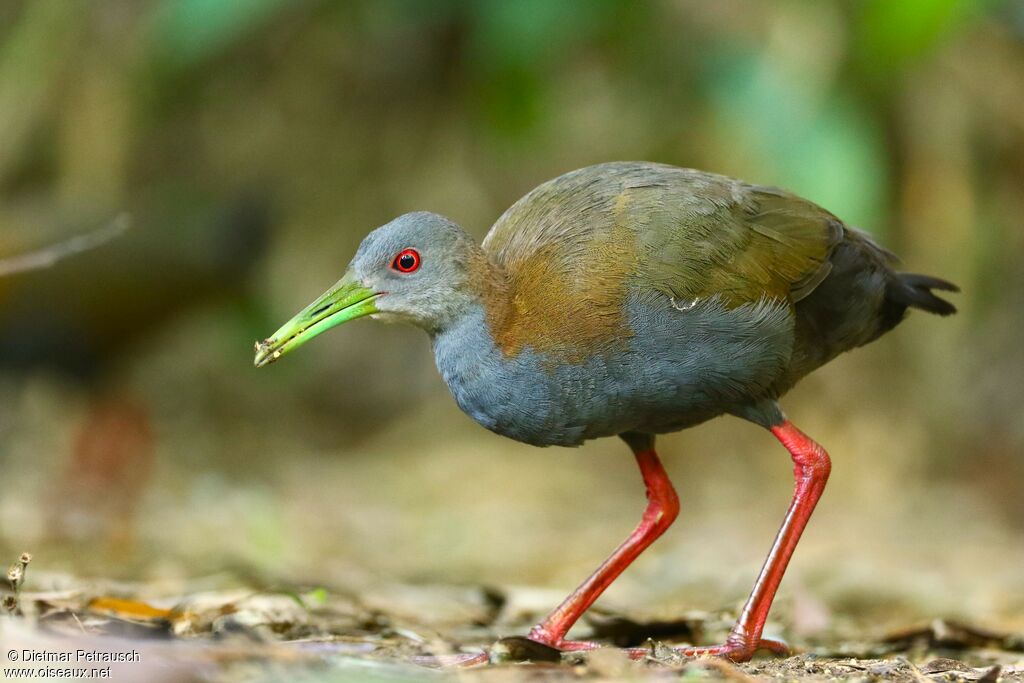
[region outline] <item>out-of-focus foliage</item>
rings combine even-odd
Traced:
[[[405,576],[572,583],[630,528],[642,500],[622,445],[609,440],[576,452],[532,449],[493,437],[460,415],[435,374],[426,341],[415,331],[363,324],[326,336],[284,363],[253,371],[250,346],[335,280],[365,232],[404,211],[426,209],[448,214],[479,238],[509,204],[543,180],[584,165],[615,159],[646,159],[711,170],[790,188],[877,235],[913,269],[957,281],[961,314],[946,321],[917,314],[891,335],[813,375],[784,402],[791,416],[832,450],[836,465],[831,486],[785,586],[828,581],[843,596],[878,576],[932,598],[956,582],[964,611],[1009,613],[1024,597],[994,597],[1002,569],[981,576],[972,560],[1022,541],[1024,512],[1024,269],[1024,4],[981,0],[770,1],[454,0],[144,0],[0,2],[0,258],[85,232],[127,211],[136,226],[124,240],[36,274],[0,279],[0,372],[0,546],[34,549],[39,563],[140,568],[166,576],[241,565],[326,575],[343,565]],[[661,441],[686,505],[685,522],[615,590],[681,586],[707,599],[738,599],[751,579],[791,489],[783,453],[760,432],[720,421]]]

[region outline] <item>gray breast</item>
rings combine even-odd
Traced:
[[[634,293],[627,302],[632,333],[627,346],[599,350],[584,363],[560,363],[528,348],[511,358],[505,357],[490,336],[483,309],[475,310],[433,340],[436,365],[461,409],[481,425],[504,436],[535,445],[577,446],[585,440],[633,431],[663,433],[691,426],[768,395],[772,384],[789,361],[792,348],[792,317],[785,306],[765,301],[728,310],[717,298],[681,304],[656,293]]]

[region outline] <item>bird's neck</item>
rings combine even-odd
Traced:
[[[432,336],[432,344],[437,368],[461,409],[482,425],[494,430],[493,406],[504,402],[495,403],[496,394],[509,391],[515,379],[512,375],[512,369],[495,342],[488,321],[489,314],[483,301],[477,300],[469,305],[463,314],[452,324]]]
[[[449,295],[445,297],[445,308],[440,314],[417,324],[429,334],[431,338],[450,337],[458,330],[464,330],[469,322],[482,320],[484,325],[494,332],[504,329],[511,319],[512,304],[511,285],[504,268],[493,260],[476,244],[459,255],[465,277],[454,285]]]
[[[496,338],[496,334],[507,326],[511,318],[513,309],[512,288],[505,268],[493,260],[483,249],[477,249],[473,255],[468,267],[470,286],[474,305],[467,307],[466,313],[473,318],[482,310],[486,324],[492,338]]]
[[[505,269],[478,246],[470,252],[466,265],[467,281],[461,292],[465,297],[459,302],[457,314],[451,317],[444,326],[430,332],[437,368],[463,411],[488,428],[496,429],[495,406],[505,404],[506,400],[492,400],[504,391],[505,399],[522,380],[515,365],[496,341],[512,318],[513,305],[511,284]]]

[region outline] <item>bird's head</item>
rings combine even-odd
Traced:
[[[488,260],[478,244],[457,225],[444,217],[429,212],[417,212],[403,215],[370,233],[363,241],[341,279],[267,339],[257,343],[255,365],[259,367],[271,363],[323,332],[340,324],[366,316],[378,319],[410,322],[432,333],[441,331],[461,316],[479,297],[479,288],[474,286]]]

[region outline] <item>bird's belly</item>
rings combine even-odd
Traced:
[[[523,352],[520,370],[496,384],[469,382],[450,387],[460,408],[481,425],[501,435],[538,446],[577,446],[587,440],[634,431],[661,433],[682,429],[710,419],[725,411],[727,404],[704,393],[698,383],[673,382],[670,378],[640,378],[629,371],[630,365],[595,361],[552,371],[544,367],[542,357]]]
[[[440,370],[460,408],[480,424],[504,436],[535,445],[576,446],[586,440],[633,431],[661,433],[692,426],[764,396],[789,358],[792,344],[792,322],[788,309],[764,303],[727,309],[714,299],[682,312],[668,302],[652,297],[630,301],[630,337],[579,362],[564,362],[556,355],[527,348],[512,357],[505,357],[491,342],[485,326],[464,330],[460,338],[435,339],[435,356]],[[467,342],[467,336],[476,336],[475,343]]]

